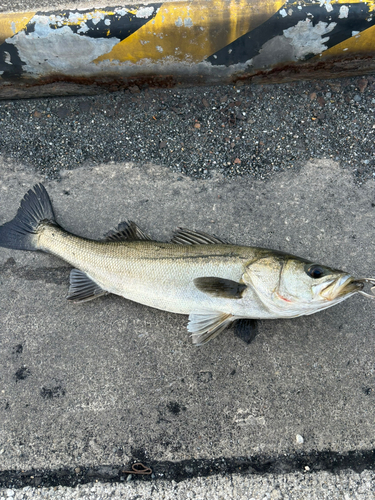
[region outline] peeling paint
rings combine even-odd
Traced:
[[[333,10],[333,6],[331,5],[331,1],[333,0],[320,0],[320,4],[321,8],[323,6],[325,7],[327,12],[332,12]]]
[[[136,17],[139,18],[147,18],[151,17],[154,11],[154,7],[152,6],[148,7],[143,7],[138,10],[136,14]]]
[[[256,69],[271,67],[284,62],[288,61],[295,60],[294,48],[289,39],[282,35],[281,36],[277,36],[266,42],[261,48],[258,55],[253,58],[251,62],[251,66]]]
[[[339,19],[349,18],[348,17],[349,11],[349,7],[345,5],[344,5],[340,7],[339,16],[338,15]]]
[[[83,71],[83,67],[88,65],[92,60],[109,51],[120,41],[116,38],[91,38],[74,33],[69,26],[65,26],[55,29],[51,29],[49,25],[39,22],[35,26],[39,28],[34,32],[27,35],[23,30],[13,37],[6,40],[9,44],[14,45],[17,49],[20,58],[24,64],[24,71],[35,76],[40,75],[58,72],[67,75],[72,75],[79,74]]]
[[[123,8],[116,8],[115,10],[116,14],[120,15],[121,16],[125,16],[127,14],[127,10]]]
[[[89,29],[87,25],[85,24],[87,23],[81,23],[80,27],[77,31],[77,33],[85,33],[89,31]]]
[[[329,23],[319,21],[315,26],[309,18],[304,21],[299,21],[296,26],[290,28],[284,31],[284,36],[290,40],[290,42],[294,49],[294,60],[300,60],[311,54],[318,54],[329,48],[324,43],[328,41],[329,37],[322,37],[331,32],[338,23],[333,22]]]

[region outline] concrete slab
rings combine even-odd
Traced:
[[[132,481],[114,485],[97,483],[93,483],[73,488],[60,486],[56,488],[33,488],[28,486],[19,490],[11,489],[0,489],[0,500],[11,498],[15,500],[25,500],[36,497],[54,500],[70,500],[74,498],[83,498],[93,500],[122,499],[152,500],[190,500],[196,498],[202,500],[221,500],[225,499],[246,500],[304,500],[339,500],[344,499],[369,500],[374,498],[374,492],[375,476],[374,471],[367,470],[359,474],[352,471],[348,471],[337,474],[331,474],[325,471],[316,473],[302,472],[286,474],[282,476],[275,474],[259,476],[245,476],[236,474],[206,478],[196,478],[177,483],[173,481],[162,481],[154,482]]]
[[[257,339],[248,346],[228,331],[202,348],[192,347],[186,327],[187,317],[157,311],[112,295],[78,306],[65,301],[70,267],[53,256],[0,249],[0,323],[1,339],[0,362],[0,439],[1,469],[53,468],[126,463],[133,458],[143,461],[176,461],[223,457],[276,456],[323,451],[373,450],[375,424],[373,412],[375,392],[374,359],[374,303],[359,296],[317,315],[290,320],[262,321]],[[349,173],[330,160],[306,163],[299,172],[284,172],[266,183],[248,178],[225,179],[219,176],[198,182],[156,165],[112,164],[63,172],[61,181],[45,181],[59,221],[67,230],[97,239],[123,219],[132,219],[156,239],[166,240],[177,225],[208,231],[236,243],[269,247],[286,251],[360,275],[374,276],[374,181],[355,187]],[[26,189],[43,178],[23,166],[0,165],[0,224],[12,218]],[[303,443],[297,443],[297,434],[303,437]]]

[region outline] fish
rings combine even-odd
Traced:
[[[84,302],[109,294],[115,294],[153,308],[189,316],[187,328],[191,335],[193,344],[199,346],[211,340],[236,321],[238,336],[249,342],[253,340],[257,332],[256,320],[291,318],[312,314],[327,309],[358,293],[375,298],[363,290],[365,283],[375,284],[375,278],[356,278],[346,272],[330,268],[291,254],[269,249],[231,244],[218,237],[199,231],[182,228],[177,229],[169,242],[156,241],[146,234],[132,221],[123,222],[99,240],[87,239],[68,232],[57,223],[50,198],[43,184],[37,184],[26,193],[14,219],[0,226],[0,247],[30,251],[43,251],[61,258],[72,266],[67,300],[74,302]]]

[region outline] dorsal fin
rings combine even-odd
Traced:
[[[105,236],[105,240],[108,241],[120,242],[123,241],[133,241],[142,240],[151,241],[151,238],[147,235],[132,221],[124,221],[119,224],[116,229],[109,231]]]
[[[185,228],[177,228],[172,237],[171,243],[183,245],[211,244],[226,244],[226,242],[216,237],[203,232],[190,230]]]

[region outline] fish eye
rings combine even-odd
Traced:
[[[324,276],[325,272],[323,268],[321,266],[317,265],[310,265],[312,266],[308,267],[305,271],[307,275],[314,279],[318,279]]]

